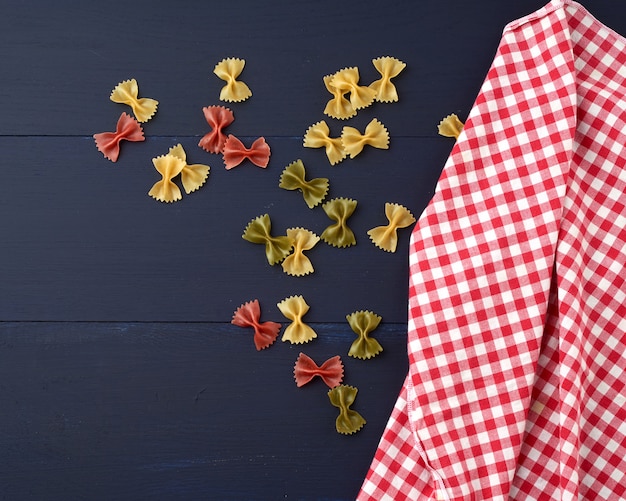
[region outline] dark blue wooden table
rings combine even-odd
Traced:
[[[408,229],[400,232],[399,251],[387,254],[370,243],[366,230],[385,223],[384,202],[401,203],[418,217],[428,201],[454,140],[437,136],[438,121],[453,111],[464,119],[487,71],[505,24],[542,6],[540,0],[460,2],[416,1],[339,3],[328,0],[313,2],[165,2],[24,2],[6,0],[0,8],[0,144],[2,172],[0,210],[0,500],[205,500],[352,499],[357,493],[407,370],[405,339]],[[330,197],[351,197],[359,202],[350,222],[358,245],[340,250],[321,243],[308,253],[316,271],[307,277],[291,277],[266,262],[263,249],[240,238],[246,225],[254,217],[268,212],[276,234],[298,225],[320,234],[330,222],[320,207],[308,209],[299,194],[277,188],[282,168],[300,157],[310,176],[330,178]],[[328,95],[321,78],[347,66],[359,66],[364,84],[378,77],[370,60],[388,54],[408,63],[406,69],[395,81],[401,101],[391,104],[376,103],[345,123],[322,114]],[[287,324],[275,304],[293,294],[302,294],[311,308],[305,319],[318,333],[316,341],[298,346],[279,341],[263,352],[255,351],[250,331],[230,324],[233,311],[243,302],[259,298],[265,319]],[[360,388],[354,407],[368,422],[356,435],[344,436],[335,432],[336,411],[321,380],[297,389],[292,368],[301,350],[319,362],[339,353],[345,363],[345,383]],[[144,125],[146,142],[123,144],[119,162],[109,162],[95,149],[93,133],[113,130],[124,107],[107,99],[117,82],[136,77],[141,96],[160,100],[157,116]],[[196,143],[208,130],[201,107],[222,104],[229,106],[237,117],[228,130],[248,143],[264,135],[273,153],[265,171],[248,164],[226,172],[219,156],[203,152]],[[325,118],[335,136],[344,124],[362,129],[374,116],[386,125],[391,135],[390,150],[365,149],[357,158],[330,167],[322,150],[304,149],[301,138],[309,125]],[[146,194],[158,177],[150,160],[181,142],[191,163],[208,163],[212,169],[206,186],[173,204],[158,203]],[[355,337],[344,316],[359,309],[373,310],[384,318],[374,335],[385,348],[380,356],[364,361],[346,356]],[[221,103],[218,98],[222,83],[211,71],[226,56],[246,59],[242,77],[254,94],[243,103]],[[606,0],[591,0],[585,5],[607,24],[626,34],[626,8]]]

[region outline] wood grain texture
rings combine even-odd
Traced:
[[[544,0],[418,1],[400,0],[383,4],[369,0],[342,6],[333,0],[278,2],[230,1],[226,2],[162,1],[54,2],[5,0],[0,7],[0,140],[2,183],[0,213],[0,500],[275,500],[279,499],[348,500],[356,496],[406,372],[406,327],[408,230],[401,231],[399,252],[390,255],[372,246],[365,232],[384,223],[384,202],[398,202],[418,216],[430,199],[453,141],[436,135],[436,124],[452,111],[465,118],[490,65],[505,24],[544,5]],[[292,226],[304,226],[320,234],[330,222],[320,207],[309,211],[299,194],[277,188],[281,169],[297,158],[303,159],[310,177],[328,177],[331,185],[329,197],[348,196],[360,202],[349,222],[358,237],[355,248],[335,249],[323,243],[308,253],[317,271],[309,277],[293,278],[266,263],[262,247],[241,240],[244,226],[257,215],[270,214],[277,235]],[[222,82],[211,73],[215,64],[227,56],[247,59],[242,78],[254,91],[250,101],[229,104],[237,119],[228,130],[248,143],[263,134],[273,150],[267,171],[248,164],[226,172],[219,157],[200,150],[196,143],[208,130],[201,107],[216,104]],[[374,105],[347,122],[327,118],[322,112],[329,97],[321,78],[346,66],[359,66],[365,84],[378,77],[370,61],[383,54],[398,57],[409,65],[396,80],[400,103]],[[258,354],[248,331],[229,324],[233,312],[241,303],[258,297],[266,320],[285,322],[275,304],[291,294],[302,294],[312,308],[306,317],[321,337],[303,348],[278,343]],[[319,362],[340,353],[346,365],[346,382],[360,388],[355,407],[369,421],[360,433],[346,438],[334,432],[334,414],[321,381],[298,390],[292,379],[293,364],[301,349]],[[123,144],[119,163],[110,163],[95,149],[92,134],[112,130],[124,107],[107,99],[114,85],[127,78],[137,78],[141,95],[160,100],[157,116],[145,125],[146,142]],[[321,150],[304,149],[301,138],[310,124],[325,118],[336,136],[346,124],[362,129],[375,116],[389,128],[390,150],[369,150],[332,168]],[[212,166],[207,185],[173,205],[160,204],[146,195],[158,177],[150,160],[181,142],[191,161]],[[345,357],[353,336],[344,315],[358,309],[371,309],[384,317],[376,335],[386,351],[368,362]],[[585,7],[614,29],[626,34],[626,7],[609,0],[588,0]]]
[[[312,324],[319,336],[314,343],[297,346],[279,341],[261,353],[255,350],[250,329],[216,324],[25,323],[4,323],[0,340],[0,399],[2,403],[0,435],[0,499],[70,499],[74,500],[127,499],[349,499],[355,496],[406,373],[405,327],[397,325],[381,325],[374,336],[385,347],[382,354],[366,362],[346,356],[354,335],[348,325]],[[350,437],[337,434],[334,423],[338,411],[329,403],[326,386],[318,379],[299,389],[295,384],[292,367],[301,350],[319,363],[339,353],[345,366],[345,383],[360,388],[354,407],[368,422],[360,432]]]

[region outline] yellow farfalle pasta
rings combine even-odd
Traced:
[[[161,174],[162,179],[153,185],[148,194],[157,200],[164,202],[173,202],[181,199],[182,195],[179,188],[171,181],[174,177],[180,174],[186,163],[175,155],[167,154],[152,159],[155,169]]]
[[[347,219],[352,215],[355,210],[357,205],[357,201],[352,199],[340,197],[327,201],[322,207],[329,218],[336,222],[325,229],[321,235],[321,239],[333,246],[341,248],[356,245],[356,239],[353,232],[346,224]]]
[[[329,180],[326,178],[315,178],[308,181],[305,178],[305,168],[302,160],[298,159],[284,168],[279,181],[279,187],[288,190],[300,190],[308,207],[312,208],[319,204],[325,197],[329,188]]]
[[[376,148],[385,149],[389,149],[389,134],[386,127],[374,117],[366,127],[364,134],[362,134],[355,128],[344,125],[341,136],[341,141],[343,148],[352,159],[361,152],[365,145],[369,145]]]
[[[438,125],[438,133],[443,136],[448,137],[458,138],[464,126],[463,122],[461,122],[457,115],[453,113],[449,115],[442,119]]]
[[[373,103],[376,96],[376,91],[367,86],[362,86],[358,84],[359,80],[359,71],[357,67],[351,67],[340,70],[333,75],[328,84],[342,93],[350,93],[350,102],[355,111],[369,106]]]
[[[325,148],[325,151],[331,165],[335,165],[343,160],[347,154],[343,147],[342,141],[340,137],[336,138],[329,138],[330,130],[324,119],[310,126],[304,136],[303,146],[310,148]]]
[[[240,102],[249,98],[253,94],[248,86],[243,82],[237,80],[245,65],[245,60],[237,58],[226,58],[215,65],[214,74],[227,83],[221,90],[219,98],[223,101],[232,102]]]
[[[383,226],[379,226],[371,229],[367,232],[374,244],[378,247],[388,252],[395,252],[397,248],[397,229],[407,227],[414,223],[416,220],[412,213],[405,207],[401,205],[393,203],[385,203],[385,214],[390,224]]]
[[[333,388],[327,393],[331,404],[339,409],[339,415],[336,419],[335,423],[337,432],[343,434],[352,434],[360,430],[366,424],[366,420],[356,411],[350,408],[355,401],[358,390],[356,387],[345,385],[340,385]]]
[[[265,245],[266,258],[271,266],[283,260],[286,256],[290,254],[293,244],[292,240],[287,236],[272,237],[270,233],[271,229],[271,221],[268,214],[263,214],[249,222],[244,231],[242,238],[252,243],[261,244]]]
[[[179,158],[185,163],[181,173],[181,180],[186,193],[189,194],[198,189],[205,183],[208,177],[210,169],[210,166],[202,164],[194,164],[190,165],[186,163],[186,154],[181,144],[177,144],[177,145],[169,149],[169,154],[173,155]]]
[[[349,350],[348,355],[360,359],[370,359],[384,350],[376,339],[369,337],[369,333],[378,327],[382,317],[370,311],[361,310],[352,313],[346,316],[347,321],[354,332],[358,335],[357,339],[353,342]]]
[[[314,271],[312,264],[309,258],[303,254],[303,252],[312,249],[319,241],[321,238],[314,233],[306,229],[297,227],[299,228],[291,228],[286,230],[287,235],[293,242],[293,253],[286,257],[282,264],[283,270],[288,274],[294,276],[301,276],[309,274]]]
[[[348,92],[345,90],[341,90],[334,86],[331,82],[335,75],[328,75],[323,77],[324,84],[329,93],[333,95],[332,99],[328,101],[324,110],[324,114],[337,119],[347,119],[353,117],[357,112],[350,101],[343,96]]]
[[[392,57],[386,56],[371,60],[377,71],[381,74],[381,78],[373,82],[369,87],[376,92],[375,100],[381,102],[395,102],[399,101],[396,87],[390,80],[395,77],[406,67],[406,63]]]
[[[282,341],[288,341],[294,344],[300,344],[308,342],[317,337],[317,333],[309,326],[302,321],[302,317],[307,313],[310,307],[301,295],[295,295],[287,298],[278,303],[277,305],[282,314],[288,319],[292,321],[290,325],[286,328],[282,337]]]
[[[131,79],[119,83],[113,90],[110,96],[110,100],[114,102],[130,106],[138,122],[147,122],[157,112],[158,101],[150,98],[138,98],[138,85],[136,79]]]

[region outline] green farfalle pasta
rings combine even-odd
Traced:
[[[281,175],[279,182],[279,187],[288,190],[300,190],[306,203],[309,208],[313,208],[319,204],[327,195],[329,188],[329,180],[326,178],[315,178],[307,181],[305,177],[306,173],[304,165],[300,158],[285,167]]]
[[[317,337],[317,333],[309,326],[303,322],[302,318],[308,311],[310,307],[301,295],[296,295],[286,298],[277,304],[277,306],[281,312],[287,319],[291,320],[291,324],[287,326],[282,337],[282,341],[288,341],[294,344],[302,344],[308,342]]]
[[[268,213],[254,218],[245,228],[242,238],[250,242],[258,244],[264,244],[267,259],[269,264],[273,265],[282,261],[286,256],[290,254],[293,246],[292,240],[287,236],[272,237],[270,233],[271,229],[271,221]]]
[[[314,271],[311,261],[303,252],[312,249],[319,241],[321,238],[309,230],[300,227],[296,228],[290,228],[286,230],[287,236],[293,241],[293,253],[286,257],[282,264],[283,271],[288,274],[294,276],[301,276],[309,274]]]
[[[357,339],[353,342],[349,350],[348,355],[360,359],[369,359],[379,354],[383,349],[376,339],[369,337],[369,333],[376,329],[383,318],[371,311],[360,310],[352,313],[346,316],[347,321],[354,332],[358,335]]]
[[[337,432],[343,434],[352,434],[357,432],[366,424],[366,420],[356,411],[350,408],[355,401],[358,390],[356,387],[345,385],[340,385],[333,388],[327,393],[331,404],[339,409],[339,415],[336,419],[335,423]]]
[[[321,239],[333,246],[341,248],[356,245],[356,239],[354,233],[347,225],[346,221],[354,212],[357,205],[357,200],[341,197],[332,199],[322,205],[322,207],[329,218],[336,222],[325,229],[321,235]]]
[[[381,249],[390,252],[395,252],[397,248],[397,229],[407,227],[414,223],[416,220],[412,213],[404,206],[394,203],[385,203],[385,214],[390,224],[383,226],[379,226],[371,229],[367,232],[374,244]]]

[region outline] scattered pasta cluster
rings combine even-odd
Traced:
[[[355,67],[344,68],[331,75],[323,76],[323,82],[327,90],[333,97],[327,103],[323,113],[332,118],[345,120],[356,116],[358,110],[368,107],[376,101],[384,103],[396,102],[399,100],[397,90],[391,79],[396,77],[407,65],[394,57],[384,56],[372,60],[374,67],[382,77],[367,86],[359,84],[359,69]],[[380,149],[389,149],[389,134],[386,128],[378,119],[373,118],[363,133],[354,127],[344,126],[339,137],[330,137],[330,130],[327,123],[323,120],[316,122],[308,128],[304,135],[303,146],[310,148],[324,148],[328,159],[331,165],[336,165],[348,156],[353,160],[367,145]]]
[[[355,246],[358,241],[348,222],[359,204],[356,200],[345,197],[326,198],[330,190],[329,178],[307,178],[304,163],[298,158],[281,171],[278,185],[281,189],[300,192],[308,209],[319,207],[331,221],[319,236],[309,229],[298,227],[287,228],[284,235],[273,235],[270,215],[266,213],[252,219],[243,230],[242,239],[263,246],[267,262],[272,266],[281,263],[284,273],[298,278],[314,273],[313,263],[305,253],[315,247],[320,240],[338,249]],[[368,85],[361,85],[358,67],[348,67],[323,77],[323,83],[332,97],[326,105],[323,113],[334,119],[347,120],[375,102],[388,103],[399,101],[397,90],[392,80],[407,66],[401,60],[386,56],[371,60],[380,78]],[[269,165],[271,150],[264,137],[260,136],[248,146],[225,130],[236,120],[233,111],[222,105],[212,105],[201,108],[210,130],[201,137],[198,146],[208,153],[222,155],[225,169],[229,170],[247,162],[264,169]],[[343,384],[344,366],[339,355],[330,358],[319,366],[304,353],[300,353],[294,365],[294,377],[298,388],[318,377],[327,385],[330,403],[339,409],[335,430],[343,434],[351,434],[360,430],[367,421],[351,408],[358,391],[356,387]],[[134,78],[119,83],[111,92],[110,101],[130,106],[134,117],[124,112],[119,117],[115,132],[94,133],[97,149],[112,162],[118,161],[121,141],[137,142],[146,140],[140,123],[145,123],[155,115],[158,103],[155,99],[138,97],[138,84]],[[354,159],[367,146],[379,149],[389,149],[389,132],[380,120],[373,118],[363,132],[345,124],[337,137],[331,137],[329,126],[324,119],[314,123],[304,133],[303,146],[309,148],[323,148],[331,165],[337,164],[346,158]],[[183,199],[178,180],[187,195],[206,184],[210,171],[209,164],[187,164],[187,155],[181,144],[176,144],[166,153],[152,159],[153,166],[161,177],[147,193],[160,202],[173,202]],[[368,360],[380,354],[384,348],[371,335],[383,318],[370,310],[359,310],[346,315],[346,320],[356,336],[346,353],[355,359]],[[283,325],[272,321],[262,321],[259,300],[255,299],[240,305],[233,314],[231,324],[252,329],[254,345],[259,352],[274,344]],[[384,211],[388,224],[371,228],[367,233],[376,248],[392,253],[397,250],[398,230],[412,225],[416,220],[410,210],[398,203],[386,202]],[[302,320],[310,308],[302,295],[292,295],[277,303],[278,310],[290,322],[283,330],[282,341],[297,344],[309,343],[318,337],[314,329]],[[253,91],[239,79],[246,63],[242,58],[226,58],[215,65],[213,73],[226,84],[220,89],[219,100],[238,104],[250,98]],[[457,138],[464,126],[453,113],[441,121],[437,129],[441,135]]]
[[[339,355],[335,355],[319,366],[307,355],[301,352],[296,360],[293,373],[297,387],[301,387],[311,382],[315,377],[319,377],[330,389],[328,396],[332,405],[339,408],[339,414],[335,423],[337,432],[344,434],[352,434],[360,430],[367,421],[359,414],[350,408],[356,398],[357,388],[341,384],[344,377],[344,366]],[[371,311],[360,310],[347,315],[346,320],[357,336],[348,350],[348,356],[365,360],[380,354],[384,348],[369,334],[380,325],[382,317]],[[314,329],[305,323],[303,318],[310,308],[302,295],[292,295],[277,303],[277,308],[290,323],[283,331],[282,341],[297,344],[309,343],[318,337]],[[282,327],[279,323],[260,320],[261,314],[258,298],[240,305],[234,312],[231,323],[241,327],[252,327],[254,335],[253,340],[257,350],[261,351],[275,342]]]
[[[113,162],[117,162],[120,152],[120,144],[122,140],[133,142],[145,141],[144,133],[140,123],[146,122],[152,118],[157,111],[158,101],[150,98],[138,98],[138,84],[134,78],[120,83],[111,91],[110,100],[116,103],[125,104],[131,108],[135,117],[122,112],[118,120],[115,132],[109,132],[97,133],[93,135],[98,150],[108,159]]]

